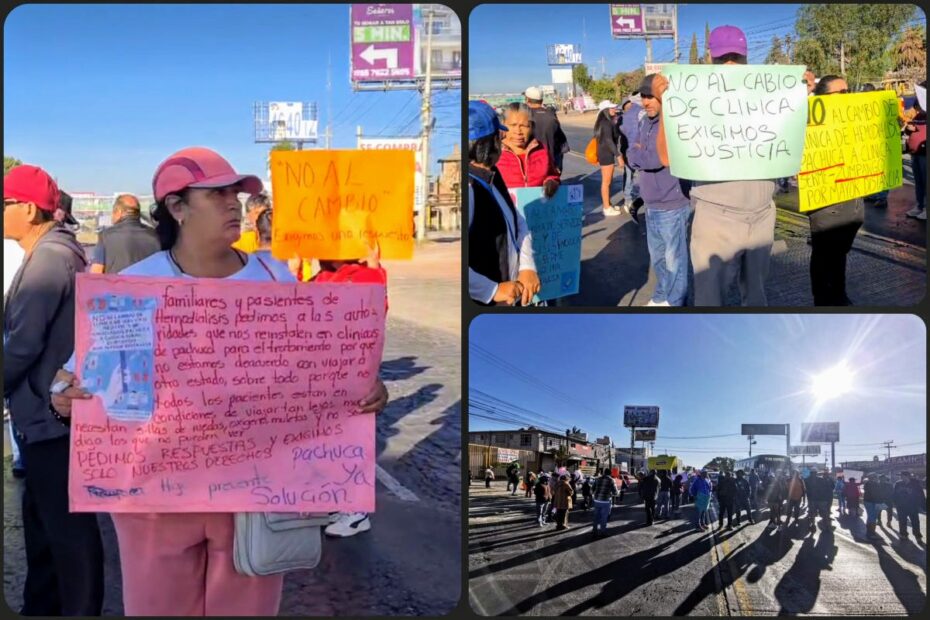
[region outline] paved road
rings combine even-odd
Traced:
[[[834,520],[835,531],[821,528],[811,537],[806,529],[792,526],[780,532],[762,522],[728,531],[699,532],[691,525],[692,507],[686,506],[681,517],[645,527],[643,508],[628,495],[624,504],[614,508],[605,538],[591,539],[591,513],[570,512],[570,529],[557,533],[549,525],[541,529],[532,517],[533,500],[509,496],[500,482],[489,491],[476,484],[469,493],[469,599],[474,610],[483,615],[563,615],[726,616],[809,614],[838,616],[915,614],[924,608],[926,597],[926,546],[900,542],[898,536],[882,526],[880,542],[866,542],[862,520]],[[920,525],[926,531],[924,514]]]
[[[413,262],[387,264],[391,302],[382,374],[392,398],[377,422],[378,474],[377,511],[372,517],[372,531],[351,538],[326,540],[321,565],[315,570],[287,575],[280,614],[290,616],[444,615],[454,608],[461,596],[461,451],[460,242],[422,245]],[[21,484],[9,474],[9,460],[4,460],[4,594],[13,610],[20,605],[25,566],[20,509]],[[115,534],[108,516],[100,516],[107,549],[105,615],[122,615],[120,576]],[[414,310],[437,298],[449,303],[418,314]]]
[[[559,115],[572,150],[564,158],[563,183],[581,183],[584,187],[586,216],[583,229],[581,285],[579,294],[562,300],[564,306],[643,306],[650,300],[655,283],[649,260],[645,226],[636,224],[626,214],[606,219],[600,213],[600,171],[583,159],[584,148],[591,135],[595,115]],[[905,213],[915,205],[909,165],[905,165],[905,186],[890,192],[888,209],[867,208],[866,221],[848,258],[847,277],[849,295],[857,305],[914,305],[923,298],[926,279],[926,223],[905,217]],[[787,194],[776,194],[776,203],[779,207],[770,277],[766,286],[770,306],[809,306],[813,304],[809,278],[810,247],[807,243],[809,229],[806,216],[797,213],[797,194],[795,189]],[[619,183],[615,174],[613,201],[619,201]]]

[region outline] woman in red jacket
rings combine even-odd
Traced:
[[[523,103],[511,103],[505,111],[505,124],[509,130],[504,135],[502,143],[502,152],[497,166],[505,183],[509,189],[528,187],[543,187],[545,197],[552,197],[558,189],[560,182],[559,174],[547,149],[532,137],[533,123],[530,109]]]

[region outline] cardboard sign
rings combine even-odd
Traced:
[[[375,491],[375,420],[372,414],[358,414],[358,402],[369,393],[378,377],[385,331],[385,289],[382,285],[350,284],[232,283],[220,280],[77,275],[75,366],[83,386],[96,397],[74,402],[69,486],[70,510],[102,512],[282,512],[373,511]]]
[[[806,67],[789,65],[668,65],[662,70],[670,85],[663,97],[662,111],[671,173],[678,178],[706,181],[769,179],[792,176],[800,170],[807,110],[807,92],[802,77]]]
[[[804,212],[901,186],[903,181],[902,160],[897,98],[892,91],[877,91],[865,93],[826,95],[810,98],[807,130],[801,170],[798,175],[799,199],[800,211]]]
[[[560,186],[553,198],[544,198],[542,187],[530,188],[518,188],[510,191],[516,207],[525,218],[532,237],[535,264],[541,284],[540,292],[534,297],[534,302],[554,299],[579,293],[581,251],[583,190],[581,185]]]
[[[298,256],[305,259],[347,260],[365,258],[377,242],[383,259],[408,259],[412,257],[414,237],[413,205],[414,201],[414,152],[399,150],[309,150],[305,151],[272,151],[271,170],[274,210],[272,252],[277,259],[286,260]]]

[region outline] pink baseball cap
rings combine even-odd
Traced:
[[[262,181],[255,175],[242,175],[236,172],[228,161],[213,150],[202,147],[189,147],[174,153],[159,165],[154,175],[152,183],[155,201],[160,203],[167,195],[189,188],[218,188],[237,184],[241,184],[243,192],[251,194],[259,194],[263,189]]]
[[[708,41],[708,45],[710,52],[712,58],[717,58],[729,53],[736,53],[747,57],[747,43],[746,36],[740,28],[729,25],[725,25],[716,28],[711,31]]]

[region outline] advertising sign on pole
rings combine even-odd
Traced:
[[[624,406],[624,419],[623,424],[626,427],[641,428],[657,428],[659,420],[659,406]]]
[[[644,32],[643,24],[642,5],[638,4],[610,4],[611,28],[613,38],[620,38],[624,36],[635,35],[643,36]]]
[[[317,139],[318,120],[309,118],[306,113],[302,102],[268,102],[268,121],[274,140],[279,141],[287,140],[302,141],[313,141]]]
[[[656,429],[636,429],[634,432],[634,441],[656,441]]]
[[[786,435],[787,426],[784,424],[741,424],[741,434],[745,436],[748,435]]]
[[[818,456],[821,452],[821,446],[818,444],[812,444],[808,445],[793,445],[790,447],[789,456]]]
[[[555,44],[547,46],[547,57],[549,66],[568,65],[582,64],[582,52],[573,44]]]
[[[819,422],[815,423],[802,423],[801,432],[801,441],[805,443],[824,443],[839,442],[839,422]]]
[[[611,30],[613,38],[673,38],[675,31],[675,6],[671,4],[610,4]]]
[[[416,76],[414,60],[415,52],[413,17],[413,8],[411,4],[353,4],[351,8],[351,81],[356,82],[396,80],[413,80]]]
[[[573,74],[571,68],[551,68],[552,81],[557,84],[573,84]]]

